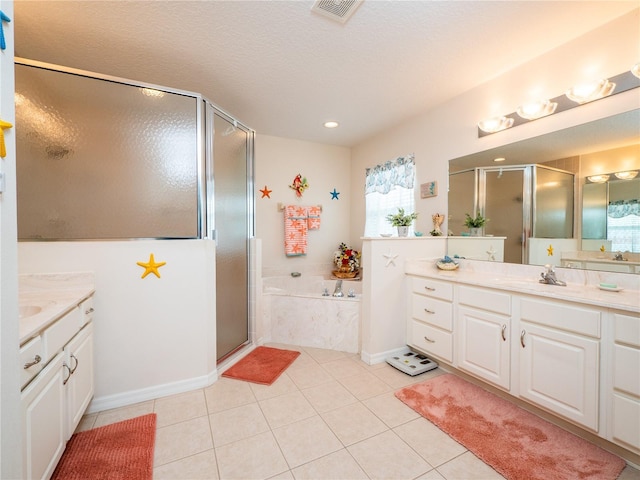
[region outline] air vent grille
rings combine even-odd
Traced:
[[[314,4],[311,10],[340,23],[345,23],[354,13],[364,0],[317,0]]]

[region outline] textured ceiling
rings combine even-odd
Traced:
[[[431,108],[639,6],[639,1],[388,1],[366,0],[344,26],[310,11],[314,1],[36,1],[16,0],[14,6],[15,50],[17,56],[200,93],[259,133],[353,147],[368,137]],[[339,129],[327,130],[321,125],[328,119],[340,121]]]

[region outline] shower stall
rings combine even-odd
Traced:
[[[449,230],[457,234],[465,231],[464,222],[466,212],[473,215],[480,213],[489,220],[484,227],[484,235],[491,235],[506,238],[504,246],[504,261],[510,263],[527,263],[528,253],[528,242],[530,238],[573,238],[574,222],[574,174],[572,173],[536,164],[504,167],[482,167],[450,173],[449,180]]]
[[[249,342],[250,298],[253,294],[249,280],[250,240],[254,235],[253,153],[254,131],[198,94],[22,59],[15,59],[18,211],[18,235],[20,241],[64,241],[157,240],[178,242],[182,240],[212,240],[215,244],[215,291],[208,292],[216,301],[216,355],[218,362]]]

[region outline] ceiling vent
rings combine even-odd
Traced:
[[[311,10],[316,13],[320,14],[335,21],[343,24],[347,22],[364,0],[316,0]]]

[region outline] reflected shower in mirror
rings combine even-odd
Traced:
[[[637,139],[640,122],[640,110],[636,109],[607,118],[459,158],[449,161],[449,209],[448,228],[450,236],[468,235],[463,214],[480,212],[489,219],[483,232],[485,236],[504,237],[504,261],[512,263],[551,264],[610,271],[640,273],[640,215],[638,203],[640,196],[640,176],[630,179],[619,172],[640,171],[640,144]],[[497,181],[525,169],[527,165],[535,166],[530,180],[523,175],[495,187]],[[523,202],[517,215],[504,213],[507,203]],[[492,211],[485,204],[492,195],[499,201]],[[507,185],[523,192],[522,197],[503,188]],[[598,175],[608,176],[603,183],[595,183]],[[523,206],[527,198],[531,198],[530,207]],[[512,234],[502,228],[505,224],[512,229]],[[619,249],[622,259],[614,260]],[[619,179],[614,172],[628,179]],[[505,161],[495,163],[499,157]],[[527,185],[531,190],[528,197]],[[518,250],[520,255],[511,253]]]

